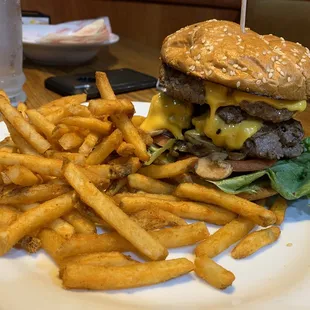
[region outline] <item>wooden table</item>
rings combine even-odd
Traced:
[[[119,43],[111,46],[102,48],[97,57],[89,63],[79,66],[57,67],[36,65],[27,60],[24,62],[24,71],[27,79],[24,88],[28,98],[27,105],[32,108],[36,108],[45,103],[60,97],[55,93],[48,90],[44,87],[44,80],[48,77],[56,75],[82,73],[98,70],[114,69],[119,68],[131,68],[154,76],[158,76],[159,60],[159,50],[141,45],[138,43],[122,38]],[[139,101],[149,101],[156,92],[155,88],[146,90],[119,95],[118,97]],[[295,117],[302,122],[306,135],[310,137],[310,105],[305,111]]]

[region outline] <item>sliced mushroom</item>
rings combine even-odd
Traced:
[[[215,181],[224,179],[231,175],[232,171],[233,171],[232,166],[224,161],[212,161],[209,159],[205,157],[199,159],[195,167],[195,170],[196,174],[205,179],[209,180],[213,180]]]

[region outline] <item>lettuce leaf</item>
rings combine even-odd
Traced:
[[[256,191],[263,186],[261,182],[264,176],[268,176],[270,186],[286,199],[289,200],[294,200],[306,195],[310,196],[310,137],[303,140],[305,151],[299,157],[292,159],[278,161],[275,165],[268,169],[245,175],[235,177],[219,181],[211,182],[227,193],[236,194],[243,192],[252,193]]]

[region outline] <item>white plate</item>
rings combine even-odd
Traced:
[[[229,249],[215,260],[225,267],[234,272],[236,279],[233,286],[223,291],[216,290],[197,278],[193,273],[163,284],[142,288],[107,292],[75,291],[67,291],[61,288],[61,282],[57,277],[57,269],[53,262],[41,251],[35,255],[27,255],[22,251],[13,250],[7,255],[0,258],[0,268],[1,272],[0,283],[0,310],[30,310],[34,309],[55,310],[65,310],[69,309],[80,310],[90,309],[94,310],[111,309],[118,310],[145,309],[160,310],[167,309],[171,310],[188,309],[235,309],[242,310],[255,309],[274,310],[309,309],[310,301],[309,289],[310,285],[310,210],[307,200],[300,200],[295,202],[288,208],[285,222],[281,227],[283,231],[277,243],[261,251],[252,257],[241,260],[235,260],[231,258]],[[193,260],[193,247],[170,250],[169,258],[186,257]],[[148,110],[148,103],[135,102],[137,115],[146,115]],[[0,138],[6,137],[7,133],[2,121],[0,125]],[[207,225],[212,234],[215,230],[215,226]],[[291,248],[286,245],[292,243]]]
[[[103,17],[106,26],[110,34],[109,38],[107,40],[95,42],[91,41],[88,42],[86,38],[84,42],[74,43],[46,43],[40,42],[40,39],[48,34],[57,32],[63,28],[75,30],[79,29],[81,27],[96,20],[89,20],[77,21],[55,25],[40,25],[36,24],[32,25],[23,25],[23,51],[25,56],[33,61],[41,64],[54,65],[77,65],[91,60],[99,51],[101,47],[113,44],[119,41],[119,36],[113,33],[112,32],[110,23],[108,17]]]

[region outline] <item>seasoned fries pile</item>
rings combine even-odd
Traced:
[[[129,100],[117,99],[104,73],[96,72],[96,81],[102,99],[91,100],[88,106],[81,104],[86,101],[86,95],[78,95],[61,98],[43,105],[36,110],[27,108],[24,104],[19,104],[17,109],[13,108],[4,92],[0,92],[0,112],[11,136],[0,142],[0,256],[4,255],[15,247],[33,253],[43,248],[59,267],[59,274],[65,288],[105,290],[129,288],[155,284],[175,278],[195,270],[196,274],[214,287],[223,289],[231,285],[235,278],[232,273],[216,263],[213,258],[240,240],[230,255],[237,260],[249,256],[264,246],[274,242],[279,238],[280,232],[278,225],[282,223],[287,205],[285,200],[278,198],[270,210],[257,203],[249,201],[273,195],[274,192],[246,199],[224,193],[207,184],[201,185],[191,182],[187,174],[197,165],[198,158],[191,157],[164,165],[142,165],[150,158],[146,148],[153,143],[151,136],[138,128],[144,117],[134,115],[134,106]],[[195,264],[185,258],[165,260],[168,255],[168,249],[197,244]],[[205,222],[223,226],[210,236]],[[133,259],[123,252],[132,252],[140,255],[142,262]],[[269,228],[250,233],[256,225]],[[185,219],[197,220],[192,224],[188,224]],[[103,229],[104,233],[98,234],[98,228]]]

